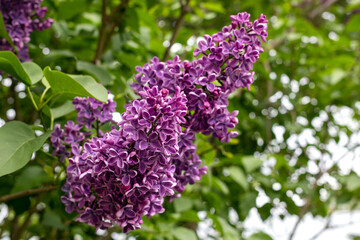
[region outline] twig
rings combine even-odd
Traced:
[[[267,95],[266,102],[266,106],[268,110],[270,106],[271,106],[270,99],[273,93],[273,87],[272,80],[267,78],[266,81]],[[266,144],[269,144],[271,140],[271,136],[272,126],[271,122],[270,113],[268,113],[266,117],[266,123],[265,121],[266,127]],[[268,60],[264,62],[264,67],[267,72],[269,73],[271,72],[271,68]]]
[[[96,53],[94,59],[95,64],[99,65],[100,64],[100,60],[104,51],[109,43],[113,34],[114,34],[116,27],[121,24],[123,18],[127,7],[130,0],[122,0],[120,4],[118,4],[110,14],[111,15],[107,15],[106,10],[107,10],[108,2],[107,0],[102,0],[102,23],[100,28],[99,37]],[[120,15],[116,18],[116,14],[120,11]]]
[[[349,21],[353,15],[358,14],[360,14],[360,8],[356,9],[350,12],[346,17],[344,21],[344,25],[346,25]]]
[[[115,21],[116,22],[112,24],[110,31],[107,35],[104,45],[103,50],[105,49],[105,48],[110,42],[112,36],[115,32],[116,27],[118,27],[121,23],[125,14],[125,11],[128,5],[129,1],[130,0],[124,0],[117,6],[119,7],[115,8],[119,10],[112,12],[115,14],[111,14],[112,18],[111,19],[110,17],[111,21]],[[117,11],[120,11],[120,14],[116,20],[115,19],[115,15]]]
[[[300,223],[307,212],[310,208],[311,198],[308,196],[307,196],[305,204],[301,209],[299,215],[299,217],[293,228],[289,237],[289,240],[292,240],[297,229]]]
[[[25,219],[23,224],[21,225],[20,229],[13,234],[12,239],[12,240],[16,240],[20,239],[22,235],[26,230],[28,227],[29,226],[32,215],[37,211],[37,206],[39,203],[42,197],[42,194],[37,197],[35,202],[33,206],[31,206]]]
[[[308,15],[310,19],[314,19],[317,16],[323,12],[329,7],[336,2],[338,1],[336,0],[329,0],[325,2],[324,3],[324,4],[319,5],[319,6],[309,13],[309,15]]]
[[[0,203],[3,202],[5,202],[18,198],[32,195],[45,192],[49,192],[57,189],[59,187],[57,186],[47,186],[40,188],[36,189],[32,189],[21,192],[16,193],[12,194],[5,195],[1,197],[0,198]]]
[[[318,237],[324,232],[329,229],[333,229],[347,227],[354,224],[358,224],[359,222],[360,221],[354,222],[356,221],[351,221],[347,223],[343,224],[333,225],[331,227],[330,223],[331,223],[329,219],[326,224],[323,229],[322,229],[308,240],[314,240],[318,238],[316,237]]]
[[[176,22],[172,36],[170,40],[170,44],[169,45],[166,49],[162,60],[165,61],[169,56],[171,47],[172,47],[176,40],[180,29],[183,24],[185,16],[190,10],[189,11],[189,6],[190,0],[186,0],[186,2],[184,5],[181,0],[180,0],[181,8],[180,16],[179,17]]]
[[[98,42],[96,52],[94,59],[95,64],[99,65],[100,64],[100,60],[103,50],[104,43],[106,34],[106,29],[108,24],[108,20],[106,12],[107,6],[107,0],[102,0],[102,21],[100,29]]]

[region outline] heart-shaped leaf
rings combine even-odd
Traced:
[[[0,128],[0,177],[7,174],[11,173],[21,168],[27,164],[30,160],[33,152],[39,150],[45,141],[49,136],[52,133],[50,132],[45,133],[39,137],[36,137],[33,131],[29,126],[22,122],[16,121],[6,123],[3,127]]]
[[[1,70],[11,75],[17,79],[18,80],[31,87],[32,83],[32,82],[29,76],[18,59],[15,54],[9,51],[0,51],[0,70]]]
[[[110,74],[104,69],[96,65],[89,62],[79,61],[77,61],[76,66],[76,67],[78,71],[82,71],[92,76],[99,82],[104,85],[110,85],[112,82],[112,78]]]
[[[48,67],[44,69],[44,75],[48,84],[51,88],[54,94],[72,94],[76,96],[85,97],[92,97],[98,100],[103,102],[107,102],[108,96],[107,91],[102,85],[97,83],[92,77],[85,75],[70,75],[54,70],[52,70]]]
[[[36,63],[32,62],[23,62],[22,65],[25,71],[28,75],[31,81],[32,86],[33,85],[40,81],[43,77],[43,73],[42,70]]]

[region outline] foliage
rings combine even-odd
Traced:
[[[54,124],[59,123],[63,125],[77,116],[70,101],[76,96],[91,96],[101,101],[107,101],[106,89],[95,82],[101,82],[114,96],[118,112],[124,112],[123,106],[136,97],[129,85],[134,81],[135,66],[143,65],[155,56],[165,60],[177,54],[183,59],[191,60],[199,36],[215,33],[228,24],[230,15],[247,10],[254,18],[263,13],[269,18],[269,40],[259,62],[254,67],[256,80],[249,90],[238,90],[231,95],[229,111],[239,110],[239,122],[235,129],[241,134],[227,144],[199,134],[196,140],[197,152],[209,171],[196,185],[188,186],[182,197],[164,204],[165,212],[144,220],[143,228],[126,234],[137,239],[197,239],[207,234],[210,239],[270,239],[269,233],[259,232],[250,236],[243,224],[251,209],[256,209],[263,221],[295,214],[300,222],[306,213],[331,219],[333,212],[340,209],[351,211],[358,209],[360,181],[358,166],[359,137],[360,91],[359,1],[279,1],[188,0],[184,1],[153,0],[47,0],[41,4],[49,9],[47,16],[55,19],[51,29],[32,33],[29,47],[31,62],[21,63],[11,52],[0,52],[0,70],[4,72],[0,87],[0,134],[0,201],[5,201],[9,214],[1,224],[0,235],[17,239],[38,236],[42,239],[73,239],[75,235],[87,239],[110,239],[122,230],[119,226],[111,228],[104,233],[73,219],[77,216],[66,213],[60,199],[63,194],[60,189],[66,177],[64,165],[51,155],[52,150],[49,139],[43,144]],[[7,196],[28,191],[35,193],[20,195],[8,201]],[[0,22],[0,37],[8,38]],[[200,230],[204,223],[209,224],[212,231]],[[296,233],[296,226],[291,226],[290,233]],[[16,162],[16,168],[12,167],[8,162]],[[102,2],[108,3],[107,8],[102,8]],[[330,224],[323,229],[336,227]],[[45,188],[47,192],[36,191]]]

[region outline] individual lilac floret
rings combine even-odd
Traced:
[[[142,67],[137,66],[136,82],[131,85],[135,91],[140,91],[146,86],[152,87],[167,88],[172,95],[178,85],[185,94],[188,100],[187,105],[189,111],[185,118],[187,121],[182,126],[193,131],[213,136],[223,142],[227,142],[233,137],[237,136],[236,132],[230,130],[235,128],[238,121],[236,117],[237,111],[230,113],[227,109],[229,95],[239,88],[245,88],[249,89],[254,80],[253,64],[259,59],[259,53],[263,52],[260,39],[266,42],[267,32],[267,21],[262,13],[253,23],[249,21],[250,14],[245,12],[231,16],[232,22],[229,26],[223,27],[222,31],[211,36],[205,35],[203,40],[199,42],[198,47],[194,52],[194,56],[203,56],[191,62],[185,61],[181,61],[177,55],[174,59],[166,62],[162,62],[156,57]]]
[[[169,97],[169,91],[165,89],[160,90],[156,87],[145,87],[138,93],[142,98],[133,101],[127,105],[118,129],[114,127],[111,132],[106,133],[100,138],[94,137],[82,146],[72,150],[73,155],[69,160],[69,165],[67,171],[67,180],[63,188],[65,195],[61,198],[68,212],[77,212],[81,215],[76,219],[101,229],[105,229],[115,224],[120,225],[125,233],[141,227],[143,215],[150,217],[165,210],[162,205],[166,196],[174,196],[176,191],[183,191],[183,184],[192,183],[199,179],[207,169],[200,167],[201,161],[196,156],[192,157],[190,152],[195,149],[190,143],[194,135],[184,136],[180,125],[186,122],[184,117],[187,112],[186,97],[179,87],[175,89],[173,94]],[[175,166],[180,160],[181,164],[180,170]],[[176,179],[179,175],[180,179]]]
[[[46,7],[40,7],[42,0],[0,0],[0,9],[2,13],[6,29],[15,45],[18,48],[20,60],[25,61],[29,60],[28,48],[28,44],[30,40],[30,34],[34,31],[41,31],[47,28],[50,28],[53,22],[51,18],[45,19],[44,17],[47,11]],[[4,39],[0,38],[0,51],[7,50],[14,51],[9,43]]]
[[[99,101],[95,99],[90,97],[84,98],[80,97],[76,97],[73,102],[75,108],[78,112],[77,120],[79,124],[84,126],[88,129],[95,128],[94,124],[107,122],[112,121],[112,113],[115,112],[116,105],[114,101],[110,99],[105,103]]]

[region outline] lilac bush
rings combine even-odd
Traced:
[[[53,21],[51,18],[45,19],[45,15],[47,11],[47,7],[41,7],[42,0],[0,0],[0,9],[2,13],[6,29],[15,45],[18,48],[20,60],[25,61],[29,60],[28,48],[28,44],[30,40],[30,34],[34,31],[41,31],[47,28],[50,28]],[[12,51],[13,50],[10,44],[4,39],[0,39],[0,51],[8,50]]]
[[[78,113],[77,124],[70,120],[65,126],[65,130],[61,129],[60,125],[56,125],[51,138],[54,149],[53,154],[60,156],[62,160],[69,158],[66,182],[62,189],[65,193],[61,200],[66,206],[66,211],[79,213],[77,220],[104,230],[115,224],[120,225],[125,233],[141,227],[143,215],[149,217],[164,211],[163,204],[165,197],[175,198],[180,196],[187,184],[194,184],[206,173],[207,167],[202,165],[195,143],[195,133],[210,135],[226,143],[233,137],[237,136],[237,132],[232,130],[238,122],[236,111],[230,113],[227,108],[229,95],[239,88],[249,88],[254,80],[253,65],[259,57],[259,53],[263,52],[260,39],[266,41],[267,20],[263,14],[253,23],[249,21],[250,14],[240,13],[231,17],[232,24],[224,27],[221,32],[211,35],[205,35],[194,52],[194,56],[203,55],[194,61],[181,61],[178,56],[166,62],[162,62],[156,57],[142,67],[137,67],[136,82],[131,85],[140,97],[126,105],[121,122],[113,126],[110,132],[102,133],[99,129],[99,123],[110,122],[115,108],[115,103],[110,100],[105,104],[91,98],[76,98],[73,102]],[[97,129],[97,136],[89,139],[91,127]]]

